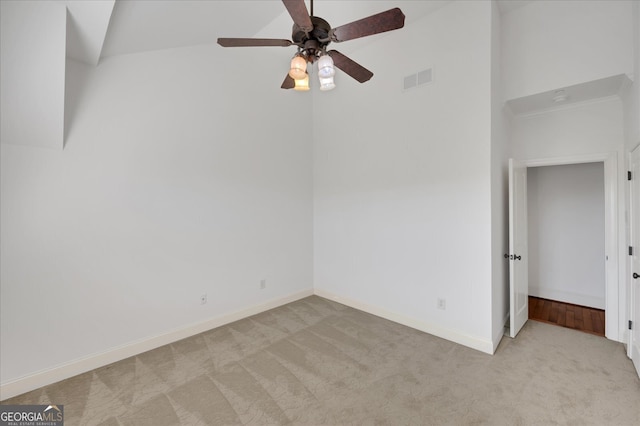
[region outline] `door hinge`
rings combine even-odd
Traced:
[[[630,320],[628,322],[628,329],[630,330],[634,329],[631,327],[633,326],[633,322],[634,321]]]
[[[634,247],[630,246],[628,248],[628,254],[629,256],[633,256],[633,248]]]
[[[629,171],[627,173],[627,178],[630,182],[632,179],[632,173],[633,172]]]

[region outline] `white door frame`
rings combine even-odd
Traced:
[[[626,272],[628,279],[627,290],[628,300],[627,307],[629,320],[633,322],[633,330],[629,330],[628,337],[627,354],[632,360],[638,374],[640,377],[640,351],[637,350],[638,346],[634,333],[638,332],[638,326],[640,323],[640,307],[638,301],[640,295],[637,294],[639,286],[632,274],[638,271],[636,264],[638,257],[638,238],[640,231],[636,221],[639,213],[637,210],[638,202],[635,198],[634,191],[639,183],[638,169],[633,157],[635,155],[640,154],[640,144],[628,152],[628,169],[632,174],[631,185],[628,186],[628,207],[630,215],[627,232],[629,246],[632,247],[634,252],[628,263]]]
[[[620,341],[620,327],[619,306],[626,306],[619,303],[619,279],[618,272],[619,268],[618,257],[618,177],[617,152],[541,159],[522,160],[526,167],[534,167],[603,162],[604,166],[605,204],[605,287],[605,336],[610,340]]]

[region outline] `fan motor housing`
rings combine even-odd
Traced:
[[[311,16],[310,18],[313,25],[313,30],[307,34],[297,25],[294,22],[292,33],[292,41],[297,45],[301,47],[309,40],[316,40],[320,45],[322,47],[326,46],[330,41],[329,36],[331,28],[330,24],[325,20],[319,17]]]

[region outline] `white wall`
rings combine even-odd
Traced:
[[[492,352],[505,311],[500,264],[504,181],[500,176],[505,125],[513,156],[524,159],[619,151],[623,141],[622,105],[617,99],[502,121],[497,112],[503,100],[629,71],[630,2],[588,2],[536,2],[498,18],[490,2],[457,1],[396,32],[375,36],[374,43],[350,52],[348,43],[336,47],[376,73],[364,87],[339,72],[336,91],[303,95],[279,90],[283,70],[271,51],[234,51],[205,46],[110,58],[94,70],[72,61],[67,63],[67,148],[62,152],[5,144],[1,145],[1,357],[3,382],[232,312],[311,289],[313,279],[317,292],[484,351]],[[401,93],[403,76],[430,67],[434,68],[434,83]],[[499,79],[505,81],[506,96],[495,96]],[[201,307],[198,297],[206,291],[210,303]],[[436,309],[437,298],[447,299],[446,310]],[[494,69],[502,49],[502,75]],[[263,277],[269,282],[266,290],[256,290]],[[311,153],[310,127],[315,145]]]
[[[622,104],[618,96],[605,99],[527,115],[517,116],[512,119],[510,141],[511,156],[521,160],[539,159],[553,157],[559,157],[621,151],[624,141]]]
[[[586,306],[605,309],[605,234],[604,163],[590,163],[528,168],[528,189],[529,295]]]
[[[617,258],[617,264],[611,266],[611,274],[622,278],[626,267],[625,252],[625,211],[624,207],[626,176],[623,152],[624,138],[623,108],[621,99],[616,96],[522,116],[517,116],[512,119],[510,125],[511,156],[521,160],[557,159],[605,154],[613,155],[618,172],[617,181],[617,193],[613,194],[618,200],[617,208],[610,212],[615,229],[611,232],[616,241],[610,242],[618,247],[610,248]],[[607,336],[615,339],[624,340],[628,312],[626,310],[626,290],[622,279],[617,286],[618,294],[606,302],[617,305],[619,309],[617,321],[607,322]]]
[[[634,2],[632,11],[633,27],[633,84],[623,91],[625,145],[624,168],[629,165],[629,153],[640,144],[640,2]],[[624,187],[623,199],[625,203],[623,222],[625,228],[624,235],[621,239],[623,247],[631,246],[630,202],[631,198],[630,191],[630,186],[627,181]],[[631,262],[629,256],[622,256],[623,261],[620,268],[620,280],[626,294],[632,295],[631,286],[635,283],[631,276],[632,272]],[[625,306],[628,310],[628,315],[621,320],[625,322],[629,320],[638,321],[637,313],[635,319],[631,317],[632,308],[632,301],[630,296]],[[625,342],[630,340],[625,338]]]
[[[69,90],[75,106],[64,151],[2,144],[1,183],[1,370],[2,384],[51,369],[254,306],[312,290],[312,140],[298,137],[311,127],[310,98],[279,89],[282,67],[268,52],[229,50],[211,45],[108,58],[95,68],[68,61],[68,84],[82,85]],[[207,293],[208,304],[200,305],[200,295]],[[259,290],[260,280],[267,279],[267,288]],[[261,63],[261,72],[256,74],[254,64]],[[239,89],[238,80],[248,82]]]
[[[492,336],[491,125],[491,2],[462,1],[452,3],[411,25],[353,53],[351,57],[376,73],[366,87],[353,83],[341,74],[336,79],[338,90],[314,97],[315,124],[314,181],[314,271],[316,292],[488,352],[493,350]],[[433,66],[434,83],[402,93],[402,77]],[[437,298],[446,299],[446,310],[437,309]]]
[[[600,1],[545,0],[532,2],[524,7],[512,10],[503,16],[503,64],[505,96],[508,100],[624,73],[630,74],[633,70],[632,11],[633,1],[604,0]]]
[[[0,139],[3,144],[19,144],[58,149],[63,148],[64,117],[66,29],[67,13],[64,4],[53,2],[1,1],[0,6],[0,84],[2,88],[2,95],[0,103]]]
[[[637,44],[637,1],[536,1],[503,15],[503,66],[505,94],[506,99],[513,99],[621,74],[632,76],[638,59],[633,54]],[[615,153],[618,173],[617,211],[610,212],[616,221],[617,253],[623,253],[626,246],[625,224],[626,210],[624,160],[624,132],[628,141],[638,125],[637,106],[633,108],[633,98],[624,95],[624,108],[617,96],[600,102],[573,105],[550,112],[514,118],[510,124],[511,156],[520,159],[537,159],[586,155],[598,153]],[[607,335],[616,335],[623,340],[626,332],[626,295],[628,291],[624,277],[627,272],[626,257],[619,255],[616,275],[620,277],[618,298],[613,303],[620,307],[617,324],[607,322]]]
[[[504,109],[501,66],[502,56],[501,47],[502,25],[502,19],[496,3],[492,1],[491,50],[491,190],[492,268],[492,336],[495,350],[503,335],[505,322],[509,311],[509,293],[508,270],[509,264],[501,255],[508,251],[508,203],[507,148],[506,127],[507,119]]]
[[[625,141],[628,152],[640,144],[640,2],[634,2],[633,13],[632,12],[633,20],[633,84],[626,92],[624,97],[625,115]]]

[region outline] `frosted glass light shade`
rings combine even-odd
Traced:
[[[320,90],[325,91],[331,90],[335,88],[336,86],[334,82],[334,77],[330,77],[326,78],[319,78],[320,84]]]
[[[309,78],[308,74],[304,73],[304,78],[300,79],[295,79],[295,83],[294,90],[301,91],[306,91],[310,90],[309,85]]]
[[[329,55],[324,55],[319,58],[318,63],[318,76],[321,78],[329,78],[335,76],[335,71],[333,59]]]
[[[306,74],[307,62],[303,57],[299,56],[295,56],[291,61],[290,67],[289,76],[295,80],[303,79]]]

